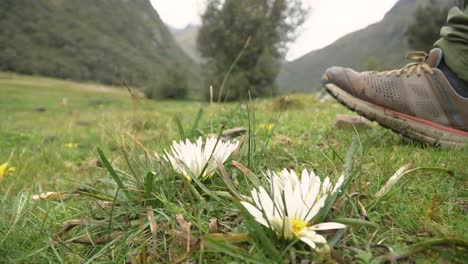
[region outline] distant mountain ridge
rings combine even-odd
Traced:
[[[339,39],[332,44],[322,49],[313,51],[300,58],[288,63],[284,65],[277,80],[282,93],[293,92],[307,92],[319,89],[321,84],[321,78],[325,70],[329,67],[335,65],[353,68],[357,70],[365,70],[372,65],[381,68],[391,69],[400,67],[405,64],[405,55],[408,50],[407,40],[405,35],[408,26],[413,20],[413,15],[420,4],[427,4],[430,0],[399,0],[395,5],[384,17],[380,22],[371,25],[365,28],[349,34]],[[436,0],[435,3],[443,6],[454,5],[456,1],[450,0]]]
[[[172,36],[148,0],[81,0],[77,1],[65,0],[1,0],[0,5],[0,71],[10,71],[28,74],[36,74],[80,81],[96,81],[108,84],[121,84],[121,80],[133,85],[145,86],[158,80],[166,67],[176,64],[192,65],[192,61],[176,44]]]

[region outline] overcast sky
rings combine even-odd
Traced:
[[[287,58],[289,60],[295,59],[313,50],[322,48],[332,43],[339,38],[349,33],[365,27],[382,19],[385,14],[398,0],[303,0],[305,4],[309,6],[311,10],[307,20],[299,31],[299,36],[295,42],[291,44]],[[153,5],[165,23],[177,28],[183,28],[190,24],[200,25],[200,15],[204,10],[204,2],[207,0],[151,0]]]

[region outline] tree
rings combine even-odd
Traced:
[[[443,26],[447,19],[448,7],[442,7],[438,5],[433,0],[428,3],[430,4],[420,6],[416,11],[414,15],[414,21],[408,28],[407,32],[406,32],[408,44],[411,48],[415,50],[428,51],[432,48],[434,43],[440,38],[440,30],[442,26]]]
[[[177,63],[173,63],[173,64],[167,67],[161,75],[158,81],[157,81],[145,89],[145,94],[147,98],[154,99],[182,99],[188,96],[188,73],[183,65]]]
[[[287,50],[287,44],[296,37],[296,29],[304,22],[307,11],[300,0],[213,0],[208,3],[205,12],[202,17],[202,24],[197,41],[201,55],[207,59],[207,66],[206,87],[213,86],[213,95],[215,100],[235,100],[248,96],[248,91],[254,97],[274,95],[276,91],[275,81]]]

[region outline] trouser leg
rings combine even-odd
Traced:
[[[441,38],[434,45],[441,48],[444,52],[444,58],[446,63],[452,71],[456,73],[459,78],[465,81],[468,81],[468,5],[468,1],[465,0],[463,4],[464,9],[460,9],[459,7],[454,7],[449,11],[447,23],[448,24],[441,29]]]

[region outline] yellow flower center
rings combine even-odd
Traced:
[[[296,237],[298,237],[298,235],[302,229],[304,229],[307,225],[307,223],[300,219],[294,218],[291,220],[292,230],[293,232]]]

